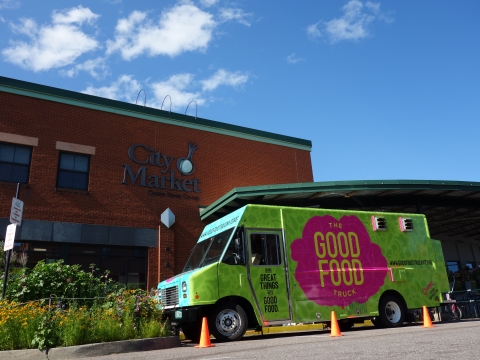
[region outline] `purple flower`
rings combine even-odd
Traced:
[[[71,280],[72,279],[68,278],[65,280],[69,283]]]

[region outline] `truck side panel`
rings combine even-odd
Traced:
[[[436,260],[432,242],[428,235],[423,215],[408,215],[412,220],[414,231],[401,231],[398,214],[356,212],[313,209],[295,209],[284,208],[282,213],[289,256],[289,270],[294,316],[294,321],[324,321],[329,319],[332,309],[342,318],[378,315],[378,305],[382,294],[388,290],[396,291],[403,297],[408,308],[415,308],[438,305],[440,289],[436,282],[439,269],[434,267]],[[386,219],[387,229],[374,231],[372,224],[372,215]]]

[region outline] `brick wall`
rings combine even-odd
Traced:
[[[160,249],[149,249],[149,287],[156,285],[159,279],[180,272],[204,225],[200,220],[198,206],[208,205],[235,187],[313,181],[310,153],[306,151],[161,123],[23,96],[0,92],[0,132],[39,138],[38,146],[33,148],[28,189],[22,185],[20,198],[25,201],[24,219],[122,226],[158,229],[160,214],[168,207],[174,212],[177,221],[170,231],[161,225],[159,233]],[[193,174],[184,178],[199,180],[200,193],[188,193],[172,190],[151,189],[135,185],[122,185],[124,170],[122,164],[129,164],[136,175],[140,166],[128,158],[128,150],[132,144],[143,144],[176,159],[187,156],[189,142],[197,143],[198,148],[192,157],[197,169]],[[84,192],[56,191],[56,183],[59,151],[55,149],[57,141],[95,147],[96,154],[91,156],[88,194]],[[9,205],[16,189],[12,184],[2,183],[0,187],[0,202]],[[199,201],[148,195],[149,190],[166,193],[185,194],[199,196]],[[148,166],[148,175],[164,176],[158,166]],[[9,217],[10,205],[0,207],[0,217]],[[164,253],[165,246],[164,241],[171,249],[170,253]],[[165,268],[165,259],[171,259],[169,268]]]

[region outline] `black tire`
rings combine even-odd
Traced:
[[[371,321],[373,325],[377,328],[383,328],[382,324],[379,318],[380,317],[373,317],[372,319],[371,317]]]
[[[183,325],[182,327],[182,331],[186,339],[193,341],[191,342],[199,343],[201,334],[201,324],[197,322],[187,325]]]
[[[216,306],[209,316],[209,327],[211,332],[217,340],[221,342],[238,340],[243,337],[247,328],[248,324],[246,313],[240,305],[234,303],[228,302]]]
[[[397,297],[393,296],[386,296],[381,299],[379,306],[379,318],[381,325],[388,328],[392,328],[402,326],[404,321],[405,315],[405,310],[403,304]]]
[[[349,320],[338,321],[339,328],[341,332],[345,332],[351,330],[351,329],[353,326],[353,321]]]

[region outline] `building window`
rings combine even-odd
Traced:
[[[447,269],[450,272],[454,272],[452,273],[458,272],[460,268],[459,263],[458,261],[447,261],[446,263]]]
[[[89,155],[80,154],[65,152],[60,152],[57,182],[57,188],[65,188],[83,190],[87,190],[88,188],[89,169],[90,157]]]
[[[20,183],[28,183],[32,149],[31,147],[4,143],[0,143],[0,181]]]

